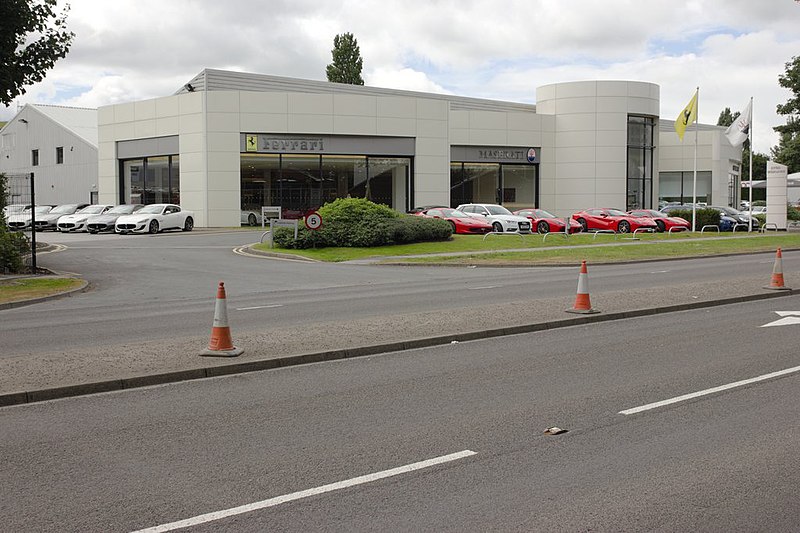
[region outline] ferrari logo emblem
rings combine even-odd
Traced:
[[[246,152],[258,152],[258,135],[246,135]]]

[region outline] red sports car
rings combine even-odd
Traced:
[[[565,220],[569,221],[569,233],[576,233],[582,231],[582,226],[576,221],[572,219],[558,218],[554,215],[542,209],[532,208],[518,210],[513,212],[513,214],[526,217],[531,220],[531,228],[536,230],[538,233],[543,234],[551,232],[559,232],[563,233],[565,230]]]
[[[447,220],[453,228],[453,232],[457,234],[485,234],[493,231],[492,224],[483,220],[471,217],[464,213],[455,209],[444,207],[427,209],[416,213],[416,215],[431,218],[438,218]]]
[[[572,214],[572,218],[583,226],[584,231],[599,230],[611,230],[620,233],[629,233],[641,228],[657,231],[658,226],[652,218],[642,217],[635,217],[617,209],[605,208],[592,208]]]
[[[680,231],[689,230],[691,226],[691,222],[679,217],[671,217],[662,212],[650,209],[641,209],[637,210],[632,210],[628,212],[631,216],[651,218],[655,221],[659,232],[671,231]]]

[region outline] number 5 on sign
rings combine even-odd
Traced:
[[[315,211],[308,213],[305,219],[305,225],[308,229],[312,230],[316,230],[322,227],[322,219],[320,215]]]

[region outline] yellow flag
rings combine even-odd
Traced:
[[[697,91],[696,91],[690,101],[677,118],[674,124],[675,130],[682,142],[685,131],[689,124],[696,121],[697,117]]]

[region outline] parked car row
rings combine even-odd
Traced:
[[[558,217],[542,209],[536,208],[520,209],[512,212],[498,204],[461,204],[455,209],[443,206],[424,206],[413,209],[410,213],[419,216],[445,219],[451,223],[454,233],[465,234],[480,234],[492,232],[502,233],[511,232],[527,233],[536,232],[541,234],[567,231],[571,233],[608,230],[620,233],[629,233],[641,229],[660,232],[686,230],[690,229],[690,223],[682,218],[670,217],[665,213],[653,210],[634,210],[627,212],[610,208],[592,208],[577,212],[568,217]]]
[[[85,232],[96,234],[102,232],[114,232],[119,234],[136,233],[157,233],[164,230],[177,229],[190,232],[194,226],[194,213],[174,204],[123,204],[118,206],[99,204],[65,204],[57,206],[35,206],[32,217],[31,206],[24,206],[20,209],[11,209],[6,221],[9,229],[19,231],[31,229],[32,220],[36,231]]]
[[[723,206],[694,205],[694,209],[712,209],[720,212],[720,218],[719,227],[720,231],[733,231],[737,225],[750,225],[750,218],[749,214],[737,210],[731,207]],[[667,214],[679,210],[692,211],[693,205],[682,204],[684,205],[670,205],[662,208],[662,212]],[[753,229],[758,229],[761,225],[754,216],[752,222]]]

